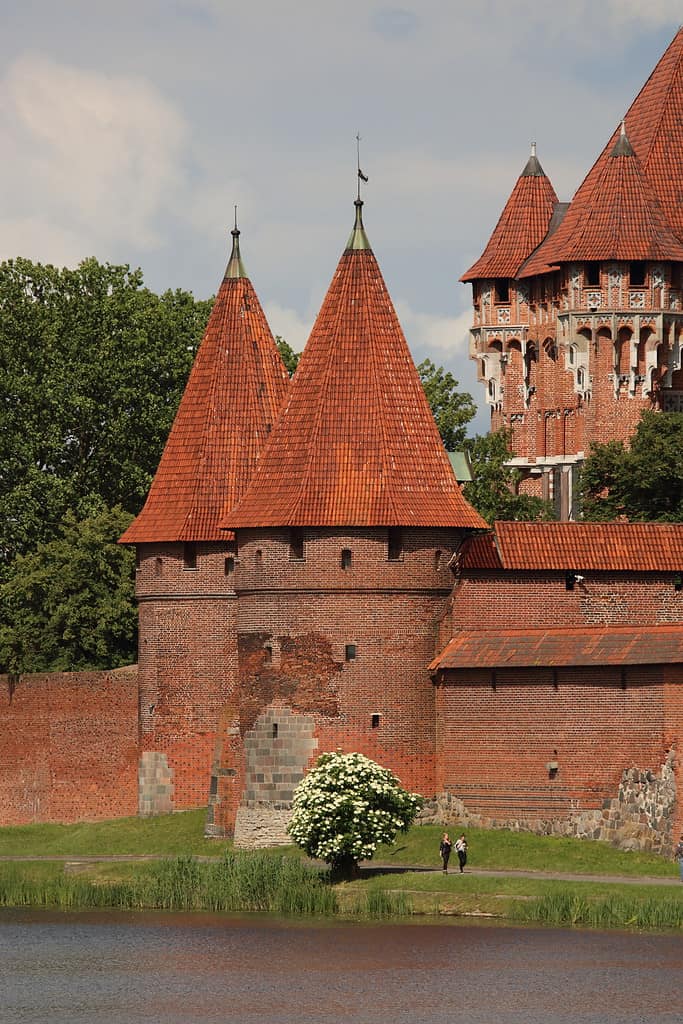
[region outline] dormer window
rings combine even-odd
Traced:
[[[591,287],[598,287],[600,284],[600,263],[597,261],[587,261],[585,264],[585,285]]]
[[[643,287],[645,284],[645,265],[644,261],[634,261],[629,264],[629,279],[631,287]]]

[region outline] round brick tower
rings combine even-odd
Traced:
[[[466,531],[487,525],[463,498],[440,438],[384,281],[364,230],[359,197],[354,226],[273,431],[244,497],[222,522],[236,532],[240,554],[235,574],[244,786],[236,833],[246,842],[272,841],[288,814],[293,788],[320,751],[339,749],[360,751],[397,772],[405,785],[430,795],[434,789],[435,729],[433,687],[427,667],[435,651],[438,624],[453,583],[448,563]],[[239,770],[235,748],[221,757],[223,770]]]
[[[286,392],[288,377],[255,292],[244,270],[239,251],[239,232],[235,225],[231,256],[171,431],[144,508],[120,541],[137,545],[136,593],[139,604],[139,713],[140,728],[139,813],[152,814],[209,803],[209,820],[219,781],[212,769],[218,735],[223,745],[238,719],[235,569],[237,553],[233,534],[218,527],[221,511],[241,498]],[[227,774],[223,784],[229,791],[233,777]]]

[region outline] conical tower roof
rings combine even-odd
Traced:
[[[539,162],[533,144],[531,154],[506,204],[482,256],[459,280],[464,281],[487,278],[511,278],[516,276],[518,269],[545,237],[548,231],[554,208],[558,201],[555,191]]]
[[[553,265],[574,260],[683,260],[683,246],[675,236],[667,220],[654,188],[647,177],[626,133],[624,123],[607,157],[599,162],[596,173],[591,173],[578,191],[557,231],[547,239],[522,268],[520,277],[547,271]]]
[[[225,541],[227,534],[217,526],[223,509],[236,503],[243,494],[286,393],[288,377],[256,293],[243,268],[239,247],[239,232],[235,226],[231,256],[144,508],[121,538],[122,543],[141,543],[167,541]]]
[[[362,225],[362,200],[356,200],[356,223],[323,303],[279,417],[247,492],[235,510],[227,512],[223,524],[226,528],[278,526],[443,526],[485,528],[486,524],[463,498],[439,435],[387,289]]]
[[[625,123],[629,141],[650,186],[650,191],[658,198],[669,231],[683,241],[683,205],[679,199],[683,190],[683,81],[683,29],[681,27],[626,114]],[[589,202],[594,192],[596,182],[604,172],[621,134],[617,128],[575,195],[570,206],[573,221],[577,207]],[[552,260],[544,244],[522,269],[520,277],[549,270]],[[566,229],[563,224],[552,241],[552,252],[565,235]],[[601,252],[600,259],[609,258]],[[631,259],[644,258],[633,255]]]

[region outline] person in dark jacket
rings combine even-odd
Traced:
[[[447,874],[449,859],[452,847],[451,841],[447,832],[444,832],[440,844],[439,850],[443,865],[443,872]]]

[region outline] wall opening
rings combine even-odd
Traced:
[[[189,542],[185,542],[183,546],[183,563],[184,569],[197,569],[197,551],[196,544]]]
[[[350,568],[352,564],[352,553],[350,549],[343,549],[341,553],[341,568],[345,570]]]
[[[356,649],[356,644],[345,644],[345,660],[348,662],[356,659],[357,654]]]
[[[290,528],[289,549],[289,556],[290,560],[304,560],[304,534],[302,529],[297,527]]]
[[[390,527],[388,530],[388,552],[387,556],[389,561],[400,561],[403,557],[403,534],[401,529],[397,527]]]

